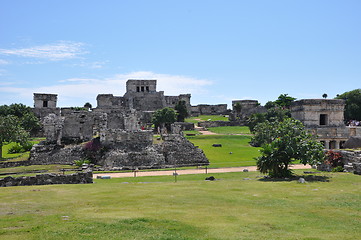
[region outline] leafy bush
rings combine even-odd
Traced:
[[[345,169],[341,166],[338,166],[334,168],[333,167],[332,172],[343,172],[344,170]]]
[[[30,151],[34,144],[35,143],[27,142],[23,144],[22,145],[22,146],[25,152],[28,151]]]
[[[9,148],[8,153],[9,154],[20,153],[24,152],[24,149],[20,143],[15,143]]]
[[[13,143],[13,145],[9,148],[8,153],[8,154],[21,153],[25,152],[30,151],[32,147],[34,144],[30,142],[26,142],[22,144],[18,143]]]
[[[88,160],[86,159],[83,159],[79,160],[75,160],[74,162],[76,166],[80,167],[84,164],[88,164],[92,163]]]

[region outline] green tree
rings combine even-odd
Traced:
[[[175,109],[177,112],[177,121],[180,122],[184,122],[185,118],[187,118],[189,115],[186,105],[186,102],[184,100],[180,100],[182,101],[179,101],[175,107]]]
[[[297,99],[290,96],[287,95],[289,94],[281,94],[278,98],[274,103],[281,107],[285,108],[289,108],[291,104],[294,100],[295,100]]]
[[[92,108],[92,104],[88,102],[87,101],[84,105],[84,108],[88,109],[88,110]]]
[[[30,132],[35,132],[39,130],[40,130],[41,126],[39,119],[35,116],[30,107],[27,106],[23,104],[11,104],[10,106],[4,105],[0,106],[0,116],[6,116],[10,115],[14,116],[18,118],[23,129]]]
[[[325,92],[322,96],[325,100],[328,96]]]
[[[19,119],[21,124],[21,125],[24,129],[25,130],[32,133],[39,131],[41,129],[41,125],[38,118],[31,112],[27,113],[26,113]]]
[[[27,141],[29,136],[28,132],[25,131],[21,125],[21,123],[18,117],[12,115],[9,115],[5,116],[0,116],[0,158],[2,158],[2,147],[5,141],[6,142],[17,142],[21,144],[25,144]]]
[[[250,116],[247,122],[247,126],[249,127],[251,132],[253,132],[254,131],[257,124],[267,121],[272,122],[277,120],[278,121],[282,121],[287,118],[290,118],[291,116],[290,112],[289,110],[275,107],[276,108],[272,108],[268,109],[266,113],[257,113]]]
[[[255,137],[259,134],[263,134],[264,142],[261,151],[261,156],[257,158],[257,166],[261,173],[268,174],[272,177],[279,178],[283,178],[292,176],[292,171],[288,168],[294,161],[299,161],[303,164],[311,164],[321,163],[325,157],[322,144],[316,141],[314,137],[305,130],[303,125],[300,121],[290,118],[288,118],[281,122],[276,121],[272,123],[264,122],[262,128],[256,129]],[[266,136],[264,131],[268,132]]]
[[[152,120],[152,122],[155,126],[155,128],[159,128],[158,127],[162,129],[165,127],[168,131],[171,131],[171,124],[175,122],[177,118],[177,115],[174,109],[167,107],[166,108],[160,109],[156,111],[153,115]]]
[[[251,132],[253,132],[257,124],[261,123],[267,120],[266,115],[263,113],[254,113],[256,114],[252,114],[248,119],[247,122],[247,126],[249,127]]]
[[[354,120],[356,120],[361,121],[361,89],[354,89],[356,90],[349,91],[337,96],[336,99],[344,99],[346,102],[345,110],[344,113],[345,121]]]
[[[277,105],[276,103],[272,101],[268,101],[265,105],[264,107],[267,109],[275,108]]]

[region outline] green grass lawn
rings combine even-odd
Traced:
[[[200,135],[196,136],[188,136],[187,138],[196,146],[202,149],[210,162],[210,167],[218,168],[223,167],[250,166],[256,165],[255,157],[259,156],[259,148],[252,147],[248,144],[252,136],[234,135]],[[222,147],[213,147],[212,144],[222,144]]]
[[[204,181],[205,175],[180,175],[176,184],[171,176],[103,180],[97,179],[94,184],[78,185],[58,185],[11,187],[1,188],[0,196],[0,239],[143,239],[209,239],[213,240],[224,239],[302,239],[325,240],[356,239],[360,238],[361,210],[361,176],[344,173],[328,173],[316,174],[322,181],[310,181],[303,185],[295,181],[261,181],[257,172],[231,173],[214,175],[219,181]]]
[[[17,158],[16,159],[17,161],[21,161],[26,160],[29,158],[29,152],[21,153],[17,153],[9,154],[8,151],[15,143],[7,143],[9,144],[4,144],[2,147],[2,159],[0,155],[0,160],[9,160]],[[29,141],[35,144],[39,143],[41,141],[46,139],[44,138],[34,138]]]
[[[219,134],[251,134],[249,127],[245,126],[227,126],[223,127],[211,127],[207,129],[210,131]]]
[[[223,115],[199,115],[201,116],[193,117],[192,117],[185,119],[185,122],[189,122],[196,123],[200,121],[229,121],[228,117],[226,117]]]

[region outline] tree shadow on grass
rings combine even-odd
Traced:
[[[318,176],[316,172],[314,173],[307,174],[306,173],[306,171],[304,175],[293,175],[292,177],[288,178],[273,178],[266,176],[263,177],[259,179],[259,181],[268,182],[285,182],[298,181],[301,183],[303,183],[303,181],[308,182],[328,182],[330,181],[330,177],[329,176],[319,175]]]

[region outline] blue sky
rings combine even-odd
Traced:
[[[288,94],[298,99],[319,98],[325,93],[331,98],[341,93],[361,87],[361,1],[303,0],[254,0],[250,1],[234,0],[211,1],[207,0],[158,1],[94,0],[45,0],[0,0],[0,104],[22,103],[33,106],[33,92],[58,94],[58,107],[83,106],[86,101],[96,107],[96,96],[101,93],[110,93],[120,97],[124,94],[126,79],[158,79],[157,91],[165,91],[165,95],[192,94],[191,104],[211,104],[228,103],[237,99],[255,99],[264,104],[270,100],[275,100],[281,94]]]

